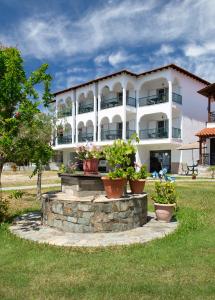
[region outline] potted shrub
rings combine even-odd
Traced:
[[[176,193],[174,184],[169,182],[156,182],[155,185],[155,192],[152,197],[153,201],[154,201],[154,205],[156,217],[158,221],[170,222],[171,219],[173,215],[174,211],[176,207]]]
[[[122,197],[123,193],[124,193],[124,189],[127,183],[127,173],[121,168],[117,168],[113,171],[108,173],[108,175],[103,177],[102,178],[107,198],[118,198]]]
[[[197,174],[196,173],[192,173],[192,179],[195,180],[197,176]]]
[[[123,194],[127,181],[127,168],[132,164],[132,158],[136,152],[136,148],[133,143],[133,139],[129,139],[127,142],[122,140],[116,140],[112,145],[104,146],[103,153],[108,165],[110,170],[107,176],[102,177],[103,182],[106,193],[108,198],[120,198]],[[135,136],[135,140],[138,141],[136,137]]]
[[[94,174],[94,175],[98,174],[98,169],[99,159],[101,156],[101,152],[100,148],[97,147],[92,145],[93,144],[88,144],[85,146],[79,146],[76,152],[77,154],[77,158],[79,161],[83,161],[83,170],[85,175],[90,175]]]
[[[136,170],[133,166],[128,167],[127,172],[128,177],[129,181],[130,188],[132,193],[134,194],[138,194],[143,193],[147,176],[147,169],[146,165],[142,165],[141,167],[136,166]]]

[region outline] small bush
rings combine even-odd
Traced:
[[[152,196],[153,201],[157,203],[164,204],[172,204],[176,203],[176,193],[174,184],[169,182],[156,182],[155,185],[155,192]]]
[[[0,199],[0,223],[2,223],[6,219],[8,215],[8,211],[9,205],[8,201],[3,199]]]
[[[14,190],[16,191],[12,191],[10,194],[9,198],[11,199],[15,198],[16,199],[21,199],[23,197],[24,193],[25,192],[18,190]]]

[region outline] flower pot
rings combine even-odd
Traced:
[[[144,179],[140,179],[138,180],[129,180],[130,188],[132,193],[134,194],[138,194],[143,193],[143,192],[145,185],[146,180]]]
[[[87,159],[83,161],[83,170],[85,175],[90,175],[94,174],[94,175],[98,174],[98,168],[99,160],[97,159]]]
[[[196,175],[192,175],[192,179],[195,180],[196,179]]]
[[[121,198],[124,192],[124,188],[127,182],[127,180],[123,178],[110,179],[107,177],[102,177],[103,182],[105,191],[106,193],[107,198]]]
[[[174,204],[164,204],[154,203],[155,212],[157,220],[159,221],[170,222],[171,219],[173,215],[174,211],[176,205]]]

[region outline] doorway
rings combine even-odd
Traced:
[[[215,138],[211,138],[210,141],[210,165],[215,165]]]
[[[162,150],[158,151],[150,151],[150,171],[151,173],[155,171],[158,172],[162,169],[165,168],[166,168],[168,173],[172,172],[171,171],[171,151],[169,150]]]

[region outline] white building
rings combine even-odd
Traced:
[[[166,166],[172,173],[177,173],[182,162],[191,164],[191,154],[186,151],[176,150],[181,144],[197,141],[196,132],[204,127],[207,116],[207,105],[203,96],[196,92],[210,84],[203,79],[173,64],[172,64],[140,74],[135,74],[126,70],[111,74],[55,93],[58,130],[58,136],[55,140],[54,150],[62,151],[65,164],[74,157],[74,152],[76,147],[90,141],[99,146],[110,144],[117,138],[128,139],[135,131],[140,139],[136,161],[148,164],[150,172]],[[194,159],[198,160],[198,150]]]

